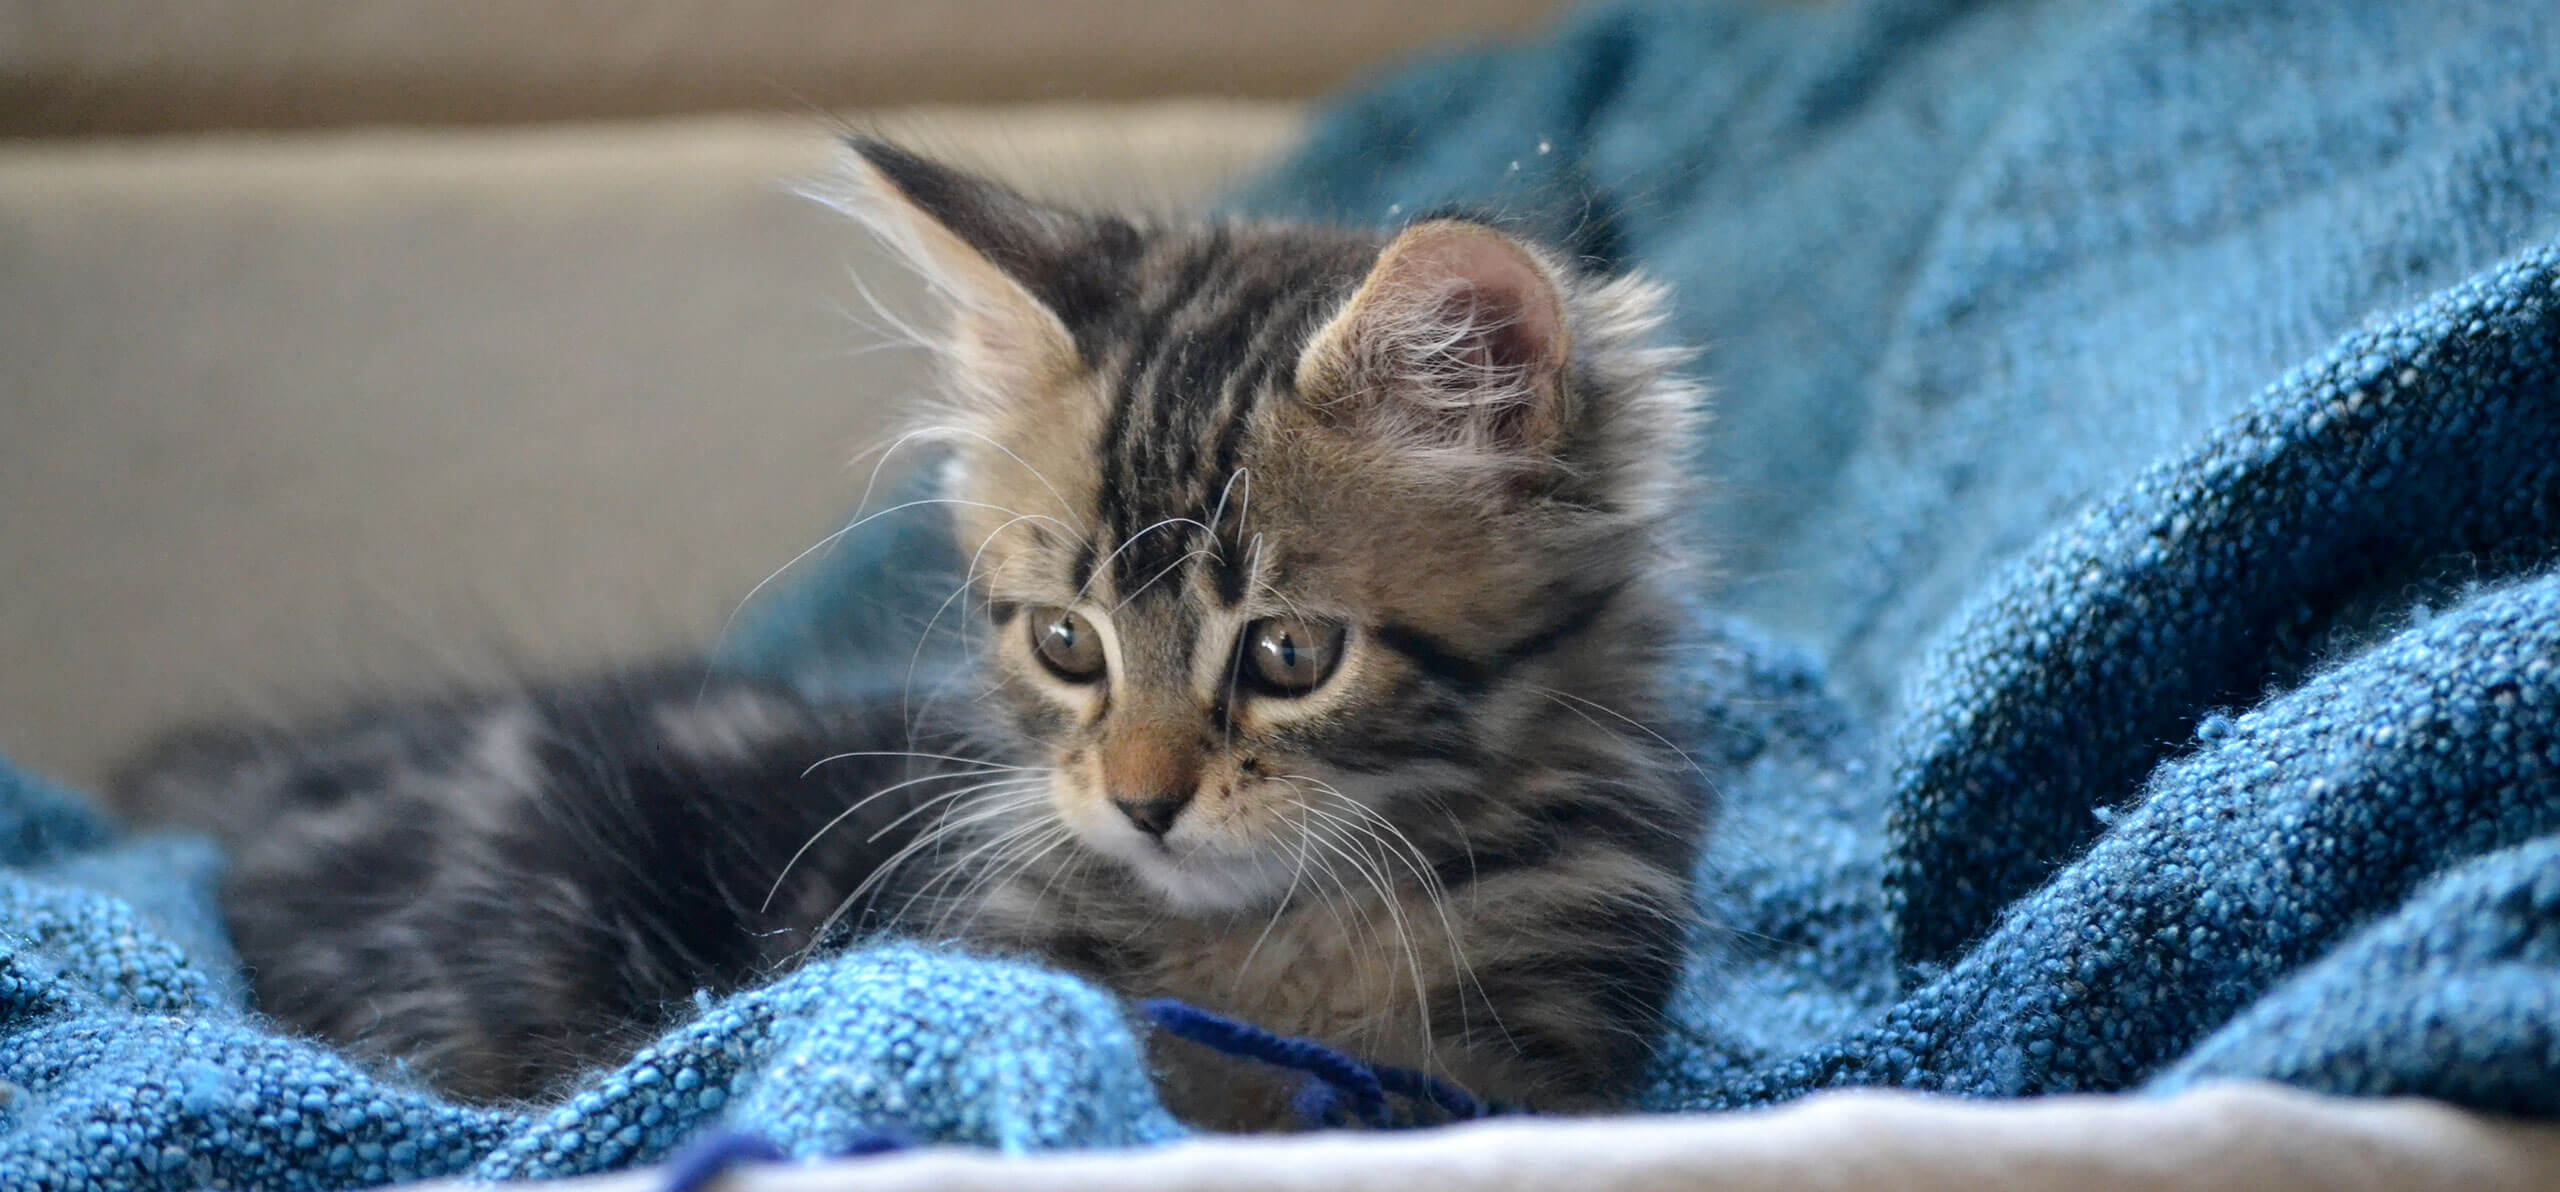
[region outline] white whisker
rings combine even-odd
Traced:
[[[1692,772],[1712,786],[1712,781],[1688,753],[1656,730],[1599,702],[1571,693],[1536,685],[1526,685],[1530,690],[1547,697],[1562,706],[1581,714],[1573,703],[1577,703],[1604,713],[1640,731],[1673,752]],[[1608,731],[1587,715],[1583,714],[1585,720]]]
[[[1379,812],[1346,795],[1332,785],[1307,776],[1297,776],[1359,815],[1361,828],[1380,843],[1381,850],[1401,860],[1413,876],[1438,920],[1448,946],[1453,973],[1462,983],[1462,988],[1475,988],[1479,983],[1461,937],[1449,912],[1446,886],[1427,856],[1403,829]],[[1380,829],[1393,835],[1394,849]],[[1462,1009],[1468,1004],[1463,996],[1459,999]]]
[[[801,777],[805,778],[821,767],[834,762],[856,758],[903,758],[940,761],[977,767],[978,772],[1021,771],[1035,768],[987,761],[956,755],[908,750],[861,750],[836,753],[819,759],[803,770]]]
[[[958,586],[938,604],[917,637],[901,687],[901,714],[912,726],[920,722],[911,703],[915,674],[935,628],[953,601],[968,593],[976,581],[978,569],[986,552],[1004,531],[1028,519],[1027,515],[1016,515],[989,532],[972,555]],[[963,648],[966,643],[964,622]]]
[[[916,903],[953,882],[965,877],[968,883],[954,900],[965,899],[981,882],[1002,871],[1007,859],[1019,848],[1043,838],[1056,829],[1054,825],[1033,821],[1014,825],[979,841],[943,867],[915,891],[901,907],[898,917],[907,918]],[[948,905],[921,934],[939,936],[950,909]]]
[[[1070,533],[1075,532],[1059,520],[1041,515],[1022,515],[1012,510],[986,503],[955,498],[924,498],[900,503],[859,518],[847,525],[826,535],[794,556],[751,587],[737,602],[714,637],[710,653],[716,656],[735,626],[737,620],[762,590],[812,555],[842,540],[848,535],[881,517],[910,508],[939,504],[988,509],[1014,516],[1051,522]],[[707,690],[707,676],[703,688]]]
[[[935,845],[953,833],[1018,812],[1038,802],[1038,794],[991,801],[992,805],[955,819],[947,812],[933,827],[905,845],[879,866],[843,898],[812,934],[807,949],[814,949],[826,940],[841,918],[870,891],[916,854]]]
[[[777,874],[759,909],[759,913],[769,910],[778,890],[795,866],[823,836],[867,805],[897,791],[922,783],[947,778],[969,778],[982,777],[990,771],[963,771],[955,773],[930,774],[906,780],[858,798],[814,832],[791,856]],[[1005,783],[994,783],[937,796],[925,806],[951,798]]]
[[[1193,559],[1212,553],[1211,548],[1194,548],[1178,557],[1119,601],[1110,611],[1115,615],[1157,583]]]
[[[1303,819],[1299,831],[1299,846],[1291,880],[1288,886],[1274,905],[1271,916],[1237,967],[1230,994],[1239,989],[1251,970],[1252,963],[1281,921],[1290,912],[1292,902],[1305,877],[1312,848]]]
[[[1396,931],[1395,952],[1399,953],[1410,973],[1422,1037],[1427,1046],[1432,1036],[1427,986],[1412,939],[1411,926],[1383,871],[1347,833],[1353,823],[1315,809],[1311,804],[1305,806],[1322,819],[1346,832],[1338,842],[1321,833],[1314,836],[1329,847],[1353,869],[1373,891]]]
[[[1199,528],[1205,533],[1210,532],[1194,519],[1177,516],[1163,519],[1128,536],[1095,564],[1071,603],[1083,601],[1094,585],[1105,576],[1111,563],[1145,537],[1158,530],[1183,525]]]

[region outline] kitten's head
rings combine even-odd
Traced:
[[[855,140],[843,199],[939,290],[953,314],[940,340],[948,404],[934,413],[953,450],[947,483],[975,597],[990,617],[980,652],[1013,727],[1055,772],[1037,806],[1087,847],[1119,862],[1179,912],[1243,909],[1283,898],[1312,855],[1356,846],[1433,799],[1449,823],[1467,818],[1450,800],[1497,798],[1548,719],[1589,713],[1568,702],[1646,699],[1660,630],[1658,580],[1692,417],[1693,391],[1670,377],[1678,354],[1646,346],[1659,293],[1633,279],[1601,280],[1484,222],[1431,219],[1393,233],[1239,222],[1151,226],[1049,206],[878,142]]]

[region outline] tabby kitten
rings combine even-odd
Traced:
[[[371,710],[314,731],[183,739],[130,773],[129,802],[221,832],[234,850],[227,913],[262,1007],[290,1024],[409,1064],[456,1094],[529,1097],[627,1051],[705,990],[736,989],[843,937],[888,929],[1042,958],[1132,997],[1165,996],[1453,1080],[1481,1095],[1558,1110],[1606,1106],[1630,1090],[1675,976],[1707,798],[1683,756],[1650,729],[1679,577],[1672,532],[1694,396],[1656,346],[1657,290],[1598,277],[1486,223],[1434,218],[1392,233],[1239,221],[1158,227],[1041,204],[877,141],[853,140],[836,201],[876,230],[945,297],[947,495],[968,566],[974,665],[962,699],[829,702],[695,668]],[[1204,1125],[1269,1128],[1288,1119],[1277,1080],[1169,1039],[1155,1050],[1170,1105]]]

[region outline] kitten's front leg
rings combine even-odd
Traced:
[[[1148,1053],[1159,1095],[1174,1116],[1196,1127],[1225,1133],[1275,1133],[1307,1128],[1296,1106],[1297,1097],[1310,1077],[1300,1072],[1226,1054],[1158,1030],[1149,1037]]]

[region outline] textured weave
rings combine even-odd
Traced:
[[[2418,1093],[2491,1109],[2560,1114],[2560,250],[2560,9],[2499,2],[2080,0],[1971,4],[1850,0],[1816,7],[1629,3],[1588,10],[1545,42],[1425,63],[1349,100],[1243,206],[1383,222],[1453,201],[1550,222],[1584,251],[1678,285],[1677,335],[1706,345],[1722,411],[1701,469],[1719,486],[1698,524],[1725,560],[1690,658],[1679,734],[1714,776],[1732,809],[1699,883],[1721,926],[1703,941],[1647,1101],[1657,1109],[1730,1108],[1863,1083],[2002,1097],[2065,1090],[2172,1090],[2222,1076],[2266,1076],[2333,1093]],[[879,1134],[1025,1149],[1151,1141],[1179,1133],[1150,1100],[1123,1011],[1084,986],[1024,967],[901,948],[856,953],[708,1007],[643,1057],[556,1106],[468,1111],[264,1031],[245,1015],[207,895],[218,858],[187,842],[119,838],[60,791],[0,778],[0,1186],[345,1187],[412,1175],[587,1172],[656,1158],[715,1123],[815,1155]],[[906,668],[950,557],[918,510],[866,526],[743,626],[734,660],[832,683]]]
[[[668,1158],[685,1140],[713,1127],[745,1128],[800,1158],[871,1152],[885,1132],[1023,1152],[1072,1145],[1137,1145],[1181,1133],[1157,1105],[1121,1007],[1089,986],[1025,967],[891,946],[821,962],[761,989],[713,1002],[620,1068],[554,1105],[507,1111],[453,1106],[390,1072],[366,1071],[319,1046],[282,1038],[244,1012],[212,908],[220,858],[200,843],[157,836],[112,842],[105,826],[69,795],[0,766],[0,849],[13,870],[0,878],[0,1188],[351,1188],[438,1175],[517,1179],[592,1173]]]

